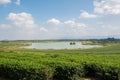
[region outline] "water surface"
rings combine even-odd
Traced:
[[[70,44],[71,42],[39,42],[41,43],[32,43],[32,45],[31,46],[27,46],[24,48],[29,48],[42,49],[83,49],[94,48],[98,48],[102,46],[96,45],[82,45],[82,43],[80,42],[72,42],[72,43],[76,43],[74,44]]]

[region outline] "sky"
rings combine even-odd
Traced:
[[[85,39],[102,38],[106,38],[111,37],[120,38],[120,0],[0,0],[0,40],[26,40],[31,39],[29,40],[37,39],[41,39],[39,40],[46,39]]]

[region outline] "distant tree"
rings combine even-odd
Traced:
[[[108,41],[114,41],[116,39],[113,37],[111,38],[107,38]]]

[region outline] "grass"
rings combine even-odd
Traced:
[[[60,80],[79,80],[80,77],[95,77],[106,80],[117,80],[117,76],[120,70],[120,43],[117,43],[107,44],[107,46],[101,48],[87,49],[79,50],[81,49],[73,50],[47,50],[29,49],[23,49],[19,47],[27,45],[29,44],[22,43],[12,42],[5,43],[7,42],[1,42],[0,45],[0,76],[3,77],[1,76],[14,80],[49,80],[53,79]]]

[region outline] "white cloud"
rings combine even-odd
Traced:
[[[73,26],[74,24],[75,26],[75,21],[71,20],[67,20],[69,21],[65,21],[64,24]]]
[[[94,11],[95,13],[104,14],[110,14],[115,15],[120,14],[120,0],[94,0],[94,7],[95,5]]]
[[[18,5],[20,5],[21,0],[16,0],[15,4]]]
[[[0,24],[0,28],[5,29],[7,29],[11,27],[10,25],[6,24]]]
[[[0,4],[6,4],[11,3],[11,0],[0,0]]]
[[[67,20],[69,21],[65,21],[64,24],[69,26],[78,27],[85,27],[87,26],[83,23],[79,23],[72,20]]]
[[[120,35],[120,30],[119,32],[120,28],[119,26],[117,26],[109,24],[103,24],[99,25],[101,27],[97,28],[95,28],[97,29],[93,31],[97,34],[93,34],[93,35],[102,36],[106,36],[110,37],[108,36]]]
[[[12,21],[15,26],[22,27],[35,27],[36,26],[33,19],[32,15],[28,13],[23,12],[21,13],[17,13],[19,14],[13,13],[9,13],[8,18],[8,20]]]
[[[40,28],[40,32],[48,32],[48,30],[46,28],[42,27]]]
[[[58,19],[53,18],[47,21],[47,23],[49,23],[57,25],[61,23]]]
[[[96,18],[97,16],[98,15],[92,14],[87,13],[89,12],[83,11],[82,11],[80,15],[80,17],[85,18]]]

